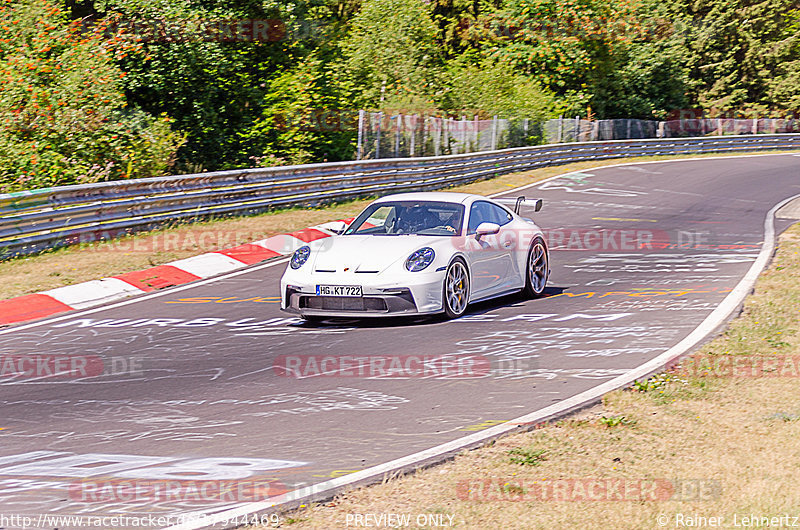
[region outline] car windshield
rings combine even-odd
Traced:
[[[427,201],[399,201],[395,202],[383,202],[370,205],[354,220],[344,233],[346,235],[354,234],[365,235],[406,235],[410,234],[452,236],[461,234],[464,211],[463,205],[454,203]]]

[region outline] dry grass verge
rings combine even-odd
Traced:
[[[143,269],[206,252],[213,251],[326,222],[357,215],[367,203],[366,199],[348,202],[322,209],[294,209],[277,211],[255,216],[230,218],[187,225],[174,228],[143,233],[116,241],[61,249],[36,256],[0,262],[0,300],[81,282]],[[512,174],[453,188],[449,190],[486,195],[529,184],[558,174],[589,169],[612,164],[641,161],[668,160],[675,156],[650,157],[593,161],[545,168]],[[700,157],[729,156],[724,154],[708,154]]]
[[[593,528],[636,529],[708,527],[734,528],[758,527],[751,517],[774,518],[770,526],[792,526],[793,517],[800,515],[800,490],[795,486],[800,463],[800,406],[797,377],[730,377],[715,375],[688,375],[674,372],[657,376],[630,389],[607,394],[600,406],[528,433],[508,436],[485,448],[461,454],[451,462],[382,484],[349,492],[326,504],[309,506],[283,516],[283,526],[298,529],[324,529],[357,527],[355,515],[405,514],[411,516],[409,528],[436,528],[431,524],[416,524],[419,514],[439,514],[459,529],[520,528],[530,529]],[[746,300],[743,314],[731,323],[726,332],[701,348],[698,353],[716,356],[762,355],[775,358],[800,354],[797,332],[800,321],[800,224],[783,234],[775,259],[759,281],[754,294]],[[615,500],[587,500],[594,494]],[[613,484],[622,484],[617,496]],[[606,490],[591,490],[599,484]]]

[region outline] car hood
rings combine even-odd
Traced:
[[[440,236],[423,236],[409,235],[387,236],[363,235],[349,235],[326,238],[314,253],[313,270],[318,271],[331,271],[342,272],[344,268],[348,268],[351,272],[382,272],[400,260],[405,261],[412,252],[424,247],[432,247],[436,252],[451,238]]]

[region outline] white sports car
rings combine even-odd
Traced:
[[[446,192],[420,192],[389,195],[373,202],[338,235],[318,240],[295,251],[281,280],[281,308],[310,320],[328,317],[367,317],[445,313],[450,319],[463,315],[470,303],[522,290],[529,297],[540,296],[544,290],[549,274],[549,255],[543,234],[534,222],[517,214],[524,198],[518,198],[513,211],[498,202],[481,196]],[[533,205],[536,212],[541,208],[541,199]]]

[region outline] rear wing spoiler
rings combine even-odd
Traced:
[[[514,212],[519,215],[522,204],[527,201],[524,196],[519,196],[516,200],[515,206],[514,208]],[[542,209],[543,203],[543,199],[534,199],[534,212],[538,212]]]

